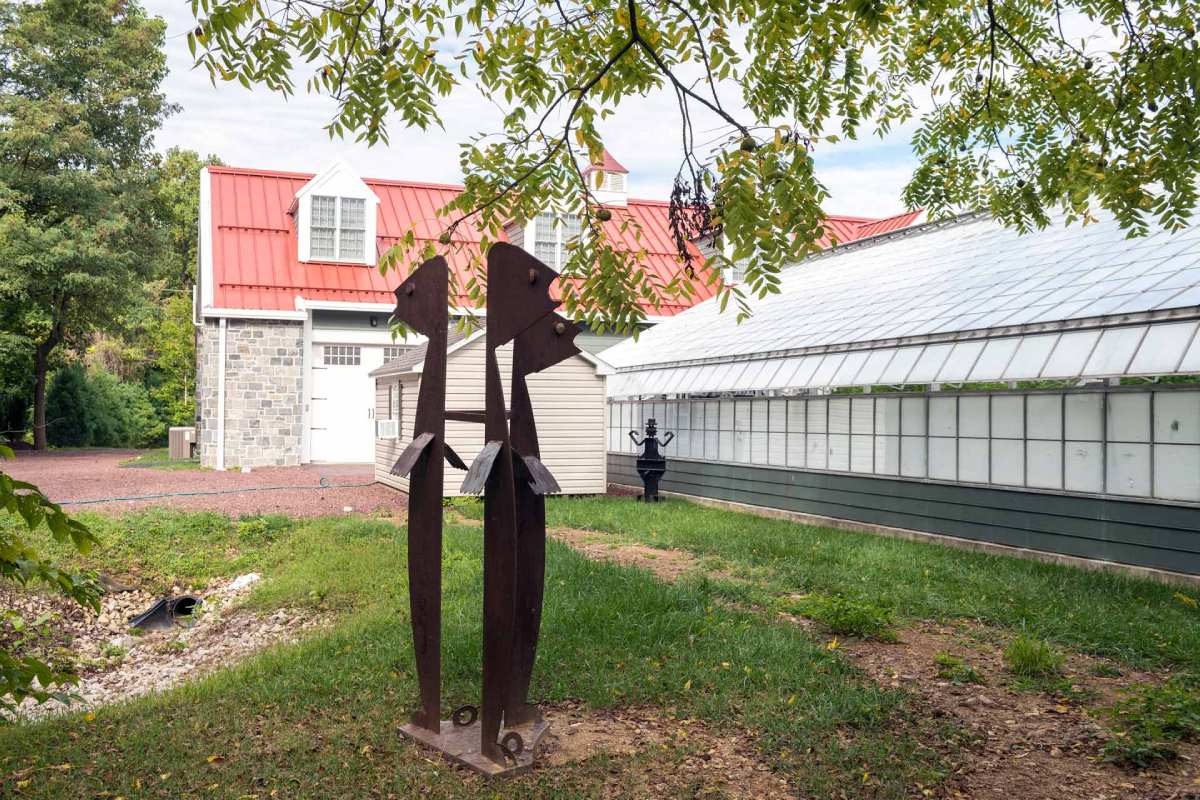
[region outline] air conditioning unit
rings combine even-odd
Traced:
[[[169,428],[168,453],[170,460],[191,460],[194,456],[196,445],[196,427],[181,426]]]

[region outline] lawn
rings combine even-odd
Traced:
[[[120,462],[120,466],[130,468],[137,468],[175,471],[180,470],[195,470],[206,469],[201,467],[198,458],[184,459],[170,459],[168,448],[156,448],[144,452],[129,459]]]
[[[604,532],[605,540],[684,550],[712,574],[687,573],[673,582],[658,581],[650,570],[591,560],[556,540],[548,548],[546,609],[532,695],[551,709],[650,710],[676,722],[679,736],[619,757],[602,752],[504,783],[503,797],[693,796],[706,786],[694,772],[706,740],[683,734],[690,724],[743,743],[800,796],[892,798],[954,794],[949,774],[971,759],[971,738],[954,715],[931,715],[920,694],[876,676],[820,630],[792,624],[774,612],[821,600],[809,609],[878,608],[896,630],[923,620],[970,621],[1004,639],[1020,633],[1036,644],[1107,656],[1122,666],[1200,671],[1200,615],[1185,593],[1150,582],[714,510],[675,499],[647,507],[627,498],[553,499],[549,525]],[[134,577],[146,585],[196,584],[254,569],[266,576],[246,602],[254,609],[313,607],[337,621],[300,644],[283,646],[164,695],[34,725],[0,728],[0,793],[21,797],[496,797],[496,787],[433,759],[396,735],[416,696],[409,637],[403,528],[395,520],[360,516],[304,520],[154,510],[117,517],[85,515],[105,545],[79,564]],[[478,503],[457,500],[447,517],[444,568],[445,709],[476,700],[480,653],[481,541]],[[1011,699],[1038,713],[1064,701],[1041,688],[1011,690],[990,666],[989,686],[969,689]],[[970,677],[983,660],[939,656],[939,669]],[[1090,745],[1077,762],[1092,773],[1099,745]],[[1113,785],[1125,779],[1108,766]]]
[[[248,602],[263,608],[311,604],[340,614],[337,626],[299,645],[280,647],[169,694],[36,725],[0,729],[0,789],[24,797],[269,797],[362,797],[369,796],[494,797],[493,787],[432,761],[396,735],[416,694],[409,639],[402,530],[388,520],[359,518],[320,519],[298,523],[276,518],[230,522],[218,515],[155,511],[118,518],[89,517],[106,544],[92,565],[117,566],[156,582],[202,582],[216,574],[258,569],[268,576]],[[938,757],[919,743],[921,731],[905,712],[904,693],[876,686],[803,632],[724,605],[703,581],[669,586],[640,571],[588,560],[556,542],[549,548],[547,605],[533,695],[549,704],[580,700],[588,708],[656,708],[739,738],[748,729],[760,757],[798,788],[824,797],[845,785],[859,786],[868,796],[899,797],[938,778]],[[475,702],[480,653],[481,538],[477,526],[448,526],[445,559],[445,703]],[[615,771],[611,758],[603,755],[506,783],[505,797],[590,797],[623,788],[636,795],[642,775],[677,771],[692,752],[685,739],[636,754]]]

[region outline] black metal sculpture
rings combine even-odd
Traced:
[[[660,450],[668,445],[674,437],[674,433],[670,431],[660,443],[657,437],[657,425],[655,419],[651,418],[646,423],[645,437],[639,440],[637,432],[633,430],[629,431],[629,436],[636,446],[645,448],[636,461],[636,468],[643,481],[644,493],[638,500],[658,502],[661,498],[659,494],[659,483],[666,469],[666,457]]]
[[[400,731],[487,775],[507,774],[529,768],[536,745],[548,726],[527,697],[540,623],[544,581],[545,512],[542,496],[560,487],[539,459],[536,429],[525,377],[579,352],[571,342],[578,329],[552,312],[558,304],[548,293],[557,273],[516,247],[498,243],[488,251],[485,409],[445,412],[445,322],[429,336],[442,336],[440,375],[429,395],[437,392],[442,426],[420,445],[420,403],[425,401],[429,361],[424,366],[414,442],[396,465],[414,471],[432,464],[434,443],[442,445],[445,419],[484,423],[484,444],[463,481],[462,492],[484,494],[484,574],[482,687],[480,707],[464,706],[455,711],[446,730],[427,721],[441,716],[437,704],[430,708],[422,680],[422,713]],[[424,526],[436,517],[438,530],[436,561],[432,547],[425,547],[421,557],[433,560],[414,570],[410,548],[410,573],[415,643],[418,597],[424,612],[435,584],[440,609],[441,462],[424,474],[438,478],[436,495],[422,484],[422,493],[410,492],[410,543],[414,519]],[[514,339],[511,430],[496,350]],[[397,317],[407,320],[430,312],[403,307],[407,281],[397,291]],[[424,650],[419,645],[417,653],[419,677]],[[445,321],[445,291],[443,282],[441,314]]]

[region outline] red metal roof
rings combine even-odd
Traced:
[[[608,150],[604,149],[600,163],[591,164],[585,171],[588,172],[597,169],[607,172],[612,172],[628,174],[628,170],[616,160]]]
[[[295,311],[297,296],[310,301],[392,303],[394,289],[408,273],[405,267],[382,276],[376,268],[361,265],[299,260],[295,224],[289,212],[297,193],[314,175],[216,166],[207,168],[211,176],[213,243],[212,306],[224,309]],[[461,246],[479,242],[479,232],[467,225],[456,227],[455,240],[449,248],[436,243],[447,222],[436,213],[460,191],[462,186],[390,180],[363,179],[381,200],[377,212],[377,255],[385,253],[411,225],[419,239],[434,243],[460,276],[459,286],[466,284],[468,260]],[[613,208],[613,219],[605,224],[614,240],[630,252],[640,253],[642,266],[657,285],[666,285],[684,271],[670,233],[667,202],[630,199],[626,208]],[[840,244],[865,235],[908,225],[915,213],[884,219],[831,216],[827,223]],[[644,307],[649,316],[672,316],[712,296],[717,288],[698,255],[691,297],[683,300],[662,296],[659,305]],[[626,217],[640,225],[640,239],[632,226],[624,233],[619,228]],[[465,307],[470,300],[462,295],[453,301]]]

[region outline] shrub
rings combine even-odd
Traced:
[[[1060,675],[1065,657],[1043,640],[1032,637],[1023,632],[1015,637],[1003,651],[1003,657],[1010,671],[1017,676],[1028,678],[1041,678]]]
[[[893,619],[891,611],[881,606],[836,595],[829,596],[813,595],[799,601],[798,608],[800,613],[823,624],[834,634],[877,639],[883,641],[895,641],[896,637],[892,629]]]
[[[934,661],[938,668],[937,673],[938,677],[949,680],[956,685],[971,684],[984,684],[985,681],[980,673],[973,667],[966,663],[964,659],[949,653],[943,652],[935,655]]]
[[[1104,754],[1107,760],[1129,767],[1145,767],[1158,760],[1173,758],[1179,754],[1173,744],[1178,741],[1200,741],[1200,689],[1193,680],[1176,677],[1159,686],[1141,685],[1124,690],[1122,700],[1100,712],[1107,718],[1114,729],[1113,736],[1105,745]]]
[[[77,364],[56,371],[47,394],[48,441],[53,445],[63,447],[148,447],[162,443],[166,427],[159,419],[144,387],[139,384],[121,382],[111,373],[98,369],[89,371]]]

